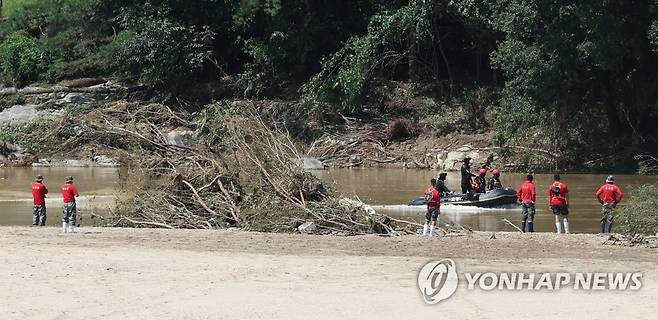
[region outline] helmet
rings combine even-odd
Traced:
[[[471,158],[470,157],[466,157],[461,161],[466,163],[469,162],[470,162]]]
[[[65,178],[65,182],[73,182],[73,178],[72,176],[68,176]]]
[[[611,183],[615,181],[615,179],[613,175],[609,175],[606,179],[607,184],[608,183]]]
[[[485,175],[487,173],[487,169],[482,168],[482,169],[479,170],[479,175]]]
[[[35,181],[40,182],[42,182],[44,179],[45,178],[41,175],[37,175]]]
[[[491,171],[493,175],[498,175],[502,172],[498,169],[494,169]]]

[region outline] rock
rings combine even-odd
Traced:
[[[195,132],[190,130],[186,129],[179,128],[166,133],[166,139],[168,144],[181,146],[192,147],[196,142],[196,136]]]
[[[32,167],[50,167],[51,165],[51,161],[48,159],[38,159],[38,161],[33,163],[32,162]]]
[[[0,112],[0,126],[5,125],[15,125],[33,122],[39,120],[47,120],[56,119],[62,117],[65,111],[61,110],[37,110],[37,105],[15,105]]]
[[[302,157],[303,164],[302,164],[304,169],[311,170],[321,170],[325,168],[323,163],[319,159],[310,157]]]
[[[66,167],[89,167],[90,165],[89,161],[79,160],[71,159],[67,159],[63,161],[63,165]]]
[[[100,156],[95,156],[93,159],[96,164],[101,167],[117,167],[121,165],[115,160],[104,155],[98,155]]]
[[[462,160],[466,157],[472,158],[471,164],[479,165],[483,160],[479,152],[473,149],[469,146],[463,146],[459,148],[448,152],[443,163],[443,170],[459,170],[461,166]]]
[[[363,163],[363,159],[361,155],[351,155],[350,158],[350,164],[354,166],[359,165],[360,165]]]
[[[316,230],[316,226],[314,222],[310,221],[311,222],[307,222],[301,225],[297,228],[300,233],[304,234],[308,234],[312,233]]]

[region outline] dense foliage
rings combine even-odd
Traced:
[[[615,218],[619,226],[618,230],[622,233],[631,236],[637,234],[653,236],[658,234],[658,212],[656,209],[658,205],[658,190],[655,186],[645,185],[632,191],[630,199],[626,200],[624,205],[620,210],[618,217]]]
[[[40,58],[41,54],[36,40],[23,31],[17,31],[8,36],[0,45],[0,70],[5,81],[11,85],[22,86],[36,79],[38,74],[40,63]]]
[[[617,166],[634,162],[633,154],[658,152],[658,68],[658,2],[635,0],[622,1],[600,0],[574,2],[562,0],[363,0],[341,1],[300,0],[54,0],[26,1],[4,0],[7,12],[0,23],[1,75],[7,84],[22,86],[34,81],[56,82],[65,79],[93,76],[115,77],[127,82],[139,82],[172,92],[181,92],[197,83],[216,83],[228,88],[223,96],[301,99],[310,107],[366,119],[391,112],[378,94],[392,89],[389,83],[405,83],[411,88],[406,94],[424,96],[436,103],[415,111],[424,118],[475,110],[473,115],[453,117],[462,121],[479,121],[482,107],[468,102],[475,94],[490,92],[483,101],[497,106],[494,125],[498,145],[525,144],[559,155],[560,167]],[[447,127],[464,128],[469,124],[455,124]]]

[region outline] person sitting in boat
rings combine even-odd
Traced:
[[[488,170],[484,168],[480,169],[478,174],[473,180],[473,188],[476,193],[485,193],[486,191],[486,182],[485,178],[487,171]]]
[[[504,188],[500,179],[500,175],[501,171],[498,169],[494,169],[491,171],[493,175],[489,180],[487,186],[487,190],[489,191]]]
[[[446,187],[445,181],[447,177],[447,173],[443,172],[442,173],[441,172],[436,180],[436,184],[435,187],[442,197],[452,192]]]

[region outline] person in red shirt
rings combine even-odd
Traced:
[[[533,180],[533,174],[528,174],[525,182],[521,186],[517,192],[517,199],[522,205],[523,210],[522,211],[523,216],[521,228],[525,233],[527,224],[527,232],[534,232],[534,224],[533,222],[535,214],[536,189]]]
[[[46,209],[46,205],[45,201],[48,190],[43,182],[44,178],[42,175],[38,175],[32,185],[33,203],[33,217],[32,226],[45,226],[47,216]]]
[[[561,178],[559,174],[554,174],[554,181],[548,188],[548,192],[549,204],[555,216],[556,233],[562,233],[562,226],[560,219],[562,216],[564,224],[564,233],[568,234],[570,231],[568,219],[569,193],[568,187],[565,183],[561,182]]]
[[[63,211],[62,224],[62,228],[64,233],[73,233],[75,228],[77,212],[76,203],[76,198],[79,194],[77,189],[73,182],[73,176],[68,176],[65,180],[65,184],[62,185],[61,190],[62,195],[64,204]]]
[[[430,179],[430,186],[427,187],[425,191],[425,200],[427,205],[426,222],[423,229],[423,236],[433,236],[435,230],[436,222],[440,213],[440,192],[436,188],[436,179]]]
[[[602,205],[602,217],[600,221],[600,229],[601,233],[605,233],[607,223],[607,232],[611,233],[614,217],[616,213],[616,205],[621,202],[623,195],[621,189],[614,183],[614,176],[611,175],[606,178],[606,183],[600,187],[596,194],[596,198]]]

